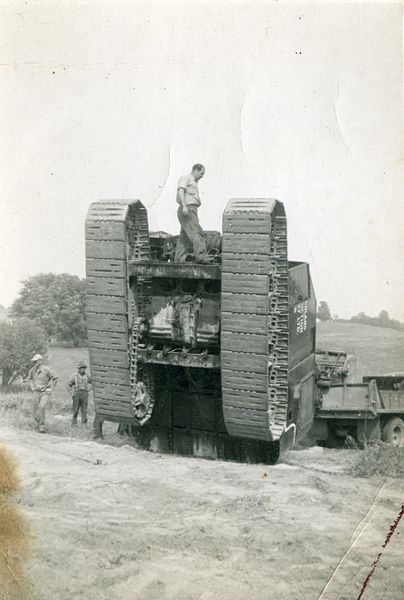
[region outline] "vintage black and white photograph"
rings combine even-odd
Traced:
[[[404,425],[403,4],[398,2],[321,2],[262,0],[1,0],[0,5],[0,157],[2,190],[0,200],[0,600],[401,600],[404,596]]]

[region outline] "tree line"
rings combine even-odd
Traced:
[[[397,330],[404,331],[404,324],[399,321],[395,319],[391,319],[387,311],[382,310],[377,317],[371,317],[367,315],[363,312],[361,312],[351,318],[350,321],[367,325],[378,327],[388,328]]]
[[[50,343],[59,343],[77,346],[85,345],[87,340],[86,313],[86,281],[75,275],[47,273],[30,277],[22,282],[22,289],[7,314],[7,319],[0,320],[0,368],[2,372],[2,382],[5,386],[18,376],[26,376],[31,364],[31,359],[34,353],[45,354]]]
[[[316,315],[319,320],[324,321],[329,321],[333,320],[350,322],[373,326],[393,329],[401,331],[404,331],[404,323],[401,322],[395,319],[391,319],[387,311],[386,310],[382,310],[377,317],[372,317],[367,315],[363,312],[361,312],[349,319],[341,319],[336,315],[332,316],[327,301],[320,301]]]

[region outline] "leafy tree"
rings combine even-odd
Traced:
[[[327,302],[323,301],[320,301],[317,312],[317,318],[323,321],[327,321],[331,320],[331,313],[329,308]]]
[[[352,322],[362,323],[363,324],[370,325],[372,320],[372,318],[367,315],[363,312],[359,312],[355,317],[354,315],[351,319]]]
[[[25,376],[32,365],[31,360],[33,355],[36,353],[44,354],[47,350],[48,342],[46,333],[39,325],[26,317],[22,317],[11,321],[0,321],[0,366],[3,376],[3,385],[6,385],[12,376],[21,375]]]
[[[78,346],[84,343],[87,337],[86,326],[86,282],[78,277],[70,274],[58,274],[48,273],[32,276],[23,282],[23,288],[11,308],[11,314],[15,317],[28,317],[40,325],[51,339],[72,343],[73,345]]]
[[[381,326],[388,326],[390,319],[387,311],[383,310],[379,313],[379,317],[378,317]]]

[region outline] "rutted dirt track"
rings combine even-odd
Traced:
[[[20,463],[23,481],[21,504],[31,523],[35,538],[34,556],[28,568],[39,600],[62,600],[82,598],[86,600],[231,600],[249,598],[255,600],[318,599],[352,540],[358,539],[329,583],[322,599],[355,599],[404,500],[404,481],[377,479],[356,479],[349,472],[355,451],[314,448],[291,452],[284,463],[273,466],[239,464],[151,454],[126,445],[120,447],[2,427],[0,431],[0,441],[8,445]],[[401,522],[382,556],[363,598],[397,600],[404,596],[404,526]]]

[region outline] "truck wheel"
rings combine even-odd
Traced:
[[[387,443],[391,444],[397,447],[404,447],[404,421],[399,417],[394,417],[387,422],[383,429],[382,440]]]

